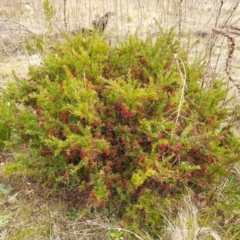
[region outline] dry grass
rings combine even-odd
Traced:
[[[108,230],[111,225],[109,219],[103,216],[99,216],[97,212],[91,213],[91,211],[86,209],[86,198],[78,193],[70,192],[65,189],[61,189],[57,192],[52,193],[51,190],[43,186],[26,176],[20,175],[9,178],[3,173],[3,167],[8,161],[12,161],[12,154],[1,154],[0,183],[0,240],[21,239],[70,239],[108,239]]]
[[[185,196],[184,202],[182,206],[179,210],[177,218],[176,218],[173,223],[173,218],[169,218],[168,216],[167,220],[168,224],[166,232],[167,238],[173,240],[177,239],[179,240],[200,239],[206,239],[221,240],[221,238],[216,231],[214,231],[212,227],[201,227],[199,224],[199,210],[195,203],[192,200],[192,199],[191,195],[186,195],[188,196]]]
[[[110,20],[106,30],[106,34],[112,43],[115,43],[117,38],[121,38],[129,33],[133,33],[137,30],[141,36],[145,37],[149,34],[155,35],[159,33],[156,21],[167,30],[172,26],[182,39],[183,43],[187,44],[189,37],[197,43],[190,50],[190,56],[193,57],[200,53],[208,58],[208,71],[211,76],[226,77],[225,65],[228,53],[228,47],[227,38],[220,34],[213,33],[212,29],[220,29],[234,39],[235,47],[231,63],[231,76],[233,80],[238,79],[240,58],[239,54],[240,44],[239,46],[240,29],[238,28],[240,8],[236,0],[215,1],[211,0],[202,1],[196,0],[171,1],[147,0],[136,0],[132,1],[120,0],[101,0],[99,5],[99,0],[67,0],[63,1],[51,0],[56,12],[52,22],[54,32],[58,32],[58,29],[67,29],[69,31],[83,27],[91,28],[92,21],[109,11],[114,13]],[[47,34],[48,30],[42,7],[42,0],[29,1],[25,2],[18,0],[2,1],[0,4],[0,58],[2,62],[0,67],[3,66],[9,57],[18,55],[25,56],[27,51],[24,48],[24,38],[33,34]],[[24,64],[28,65],[27,59],[23,59]]]
[[[109,11],[114,13],[106,29],[106,34],[113,44],[118,39],[138,30],[139,34],[144,38],[148,34],[157,35],[159,31],[156,21],[166,29],[173,27],[186,46],[190,38],[193,44],[189,48],[190,58],[200,54],[205,57],[207,64],[206,76],[210,79],[216,77],[231,77],[233,81],[237,81],[239,74],[240,54],[240,29],[238,29],[240,8],[237,4],[238,0],[215,1],[211,0],[202,1],[198,0],[176,0],[172,1],[166,0],[135,0],[131,1],[123,0],[67,0],[63,1],[51,0],[56,10],[56,14],[52,21],[53,27],[53,32],[58,32],[58,29],[65,29],[69,31],[83,27],[91,28],[92,21]],[[4,155],[0,161],[0,239],[70,239],[111,239],[108,235],[109,227],[113,225],[108,218],[104,218],[95,213],[81,211],[81,205],[74,205],[74,201],[86,202],[79,196],[72,195],[64,189],[58,194],[52,194],[42,186],[25,176],[18,176],[12,179],[7,179],[2,171],[6,161],[11,161],[11,156]],[[0,0],[0,84],[4,85],[5,81],[12,76],[13,68],[19,76],[26,76],[29,65],[41,64],[41,54],[28,55],[24,43],[25,37],[34,34],[48,34],[47,23],[44,17],[42,6],[42,0],[23,1],[19,0]],[[174,221],[168,218],[169,225],[166,231],[166,239],[186,240],[195,239],[207,239],[207,236],[217,240],[222,238],[211,228],[204,229],[199,225],[198,218],[199,211],[190,198],[186,197],[185,207],[179,209],[179,217]],[[229,37],[234,43],[234,48],[229,59]],[[238,94],[238,90],[234,88],[234,93]],[[220,30],[225,34],[219,34]],[[237,166],[236,171],[240,171]]]

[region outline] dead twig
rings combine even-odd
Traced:
[[[183,1],[184,0],[180,0],[179,3],[179,13],[177,14],[179,14],[178,18],[179,16],[178,26],[179,38],[181,35],[181,29],[182,25],[181,27],[182,17],[182,9],[181,5]]]
[[[102,32],[104,32],[105,28],[106,29],[109,19],[113,14],[114,13],[108,12],[107,13],[98,19],[97,19],[93,21],[92,22],[94,29],[99,30]]]
[[[66,4],[67,0],[64,0],[63,10],[64,20],[65,29],[67,32],[68,27],[67,24],[66,11]]]
[[[29,34],[35,34],[27,28],[21,24],[15,21],[9,20],[0,20],[0,34],[2,33],[6,33],[13,32],[15,35],[17,31],[18,33],[23,34],[21,33]]]
[[[235,47],[235,45],[234,38],[231,36],[226,32],[220,29],[215,28],[211,30],[214,32],[212,33],[218,34],[222,36],[227,38],[228,44],[228,54],[226,59],[225,70],[225,71],[230,82],[240,91],[240,84],[237,84],[233,78],[232,79],[231,72],[231,63]]]

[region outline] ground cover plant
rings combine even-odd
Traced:
[[[8,105],[8,103],[2,100],[0,100],[0,107],[1,111],[0,116],[0,150],[2,150],[3,149],[5,145],[5,141],[9,141],[10,140],[11,132],[11,128],[9,125],[10,122],[12,118],[12,110],[10,105]]]
[[[204,74],[204,65],[197,61],[189,61],[188,55],[172,31],[163,33],[162,29],[156,39],[149,37],[143,41],[136,35],[129,36],[127,40],[119,43],[114,47],[109,46],[108,42],[101,33],[95,32],[91,35],[65,36],[66,42],[54,44],[51,51],[45,57],[41,66],[29,68],[29,77],[25,79],[15,77],[15,81],[9,83],[3,94],[14,110],[14,116],[11,121],[12,140],[16,149],[22,148],[23,157],[17,160],[47,187],[54,188],[68,187],[85,195],[91,209],[107,209],[110,215],[114,213],[122,222],[122,228],[128,226],[139,234],[140,229],[146,229],[154,237],[163,235],[164,217],[169,212],[173,213],[181,203],[182,196],[190,189],[200,199],[203,192],[209,192],[209,200],[216,189],[211,189],[230,173],[238,159],[239,142],[232,131],[238,120],[238,107],[231,104],[231,98],[226,97],[227,91],[224,80],[216,79],[209,81]]]

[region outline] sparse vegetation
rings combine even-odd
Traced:
[[[236,42],[226,27],[234,17],[238,4],[233,5],[232,11],[227,11],[228,16],[221,30],[219,20],[224,8],[224,2],[219,3],[212,33],[209,39],[206,56],[199,58],[192,56],[192,49],[199,44],[200,40],[191,45],[191,31],[184,29],[184,1],[163,4],[164,12],[169,13],[168,8],[175,12],[181,21],[176,25],[175,34],[173,29],[162,30],[160,22],[154,19],[158,27],[155,34],[148,32],[143,38],[141,29],[135,34],[126,36],[123,41],[117,41],[111,46],[113,38],[104,33],[92,29],[90,33],[73,35],[61,31],[61,38],[56,41],[48,35],[54,32],[56,12],[50,1],[44,1],[43,6],[47,29],[44,35],[32,35],[21,43],[22,52],[29,54],[38,53],[42,58],[42,65],[30,67],[27,76],[23,77],[16,74],[1,91],[0,112],[0,140],[1,154],[0,211],[0,239],[187,239],[236,239],[240,237],[239,218],[240,191],[239,184],[239,106],[235,100],[233,89],[238,90],[238,82],[233,76],[232,65]],[[221,39],[229,41],[225,48],[226,55],[223,70],[227,77],[218,77],[218,60],[213,70],[211,66],[216,46]],[[72,32],[68,14],[69,2],[65,0],[63,10],[65,30]],[[130,15],[126,21],[132,23],[134,18]],[[139,14],[144,6],[139,1]],[[2,53],[9,54],[6,47]],[[33,218],[39,219],[31,224]]]

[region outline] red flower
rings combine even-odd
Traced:
[[[179,151],[182,149],[182,145],[176,145],[175,147],[174,145],[174,150]]]
[[[212,163],[213,162],[213,158],[210,156],[206,156],[206,160],[208,163]]]
[[[199,150],[198,147],[192,147],[192,151],[197,152]]]
[[[168,146],[167,144],[160,144],[159,147],[164,150],[166,150]]]
[[[98,206],[102,206],[105,202],[104,200],[99,199],[98,202]]]
[[[142,60],[140,61],[142,65],[146,65],[147,63],[148,62],[144,59],[140,59]]]
[[[164,135],[162,134],[158,134],[158,138],[160,139],[164,138]]]
[[[93,135],[97,138],[100,138],[101,134],[100,133],[96,133]]]
[[[96,198],[95,194],[92,192],[90,192],[88,199],[91,200]]]
[[[74,78],[77,74],[75,71],[72,71],[71,73]]]
[[[220,141],[221,139],[222,141],[222,137],[218,135],[217,137],[216,135],[216,139]]]
[[[211,119],[207,119],[206,122],[208,124],[212,124],[213,122],[213,120]]]
[[[109,166],[106,170],[107,173],[112,173],[112,168],[110,167]]]
[[[147,136],[147,140],[148,142],[152,142],[153,140],[151,136]]]
[[[195,162],[194,161],[194,160],[191,156],[189,159],[190,164],[191,163]]]
[[[103,151],[106,156],[108,157],[110,155],[109,150],[105,149]]]
[[[69,177],[69,173],[65,172],[64,175],[64,177],[68,178]]]

